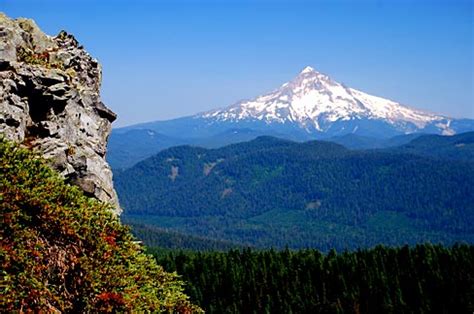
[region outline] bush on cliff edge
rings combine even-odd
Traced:
[[[77,188],[69,185],[40,158],[33,153],[0,139],[0,217],[2,226],[0,230],[1,293],[0,304],[2,311],[16,311],[107,312],[140,311],[189,313],[201,310],[191,304],[183,293],[183,284],[174,273],[167,273],[149,256],[144,253],[127,228],[121,224],[108,205],[87,197]]]

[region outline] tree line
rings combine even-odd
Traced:
[[[349,252],[338,253],[332,249],[327,255],[312,249],[294,251],[287,249],[279,251],[275,250],[257,250],[247,249],[218,252],[165,251],[157,249],[149,249],[166,271],[177,271],[187,283],[186,292],[193,301],[209,313],[471,313],[474,309],[474,245],[457,245],[446,247],[439,245],[424,244],[412,247],[406,246],[394,248],[383,246]]]

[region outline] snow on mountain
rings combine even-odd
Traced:
[[[334,126],[337,122],[339,128],[344,129],[349,122],[354,134],[358,128],[357,121],[377,121],[388,125],[393,129],[401,133],[423,132],[429,128],[434,128],[436,133],[447,135],[456,133],[450,127],[452,119],[408,107],[387,99],[367,94],[361,91],[347,87],[325,75],[308,66],[302,70],[296,78],[271,92],[251,100],[242,101],[223,109],[212,110],[197,116],[204,119],[221,122],[237,122],[245,120],[261,121],[267,124],[280,123],[291,123],[296,124],[309,133],[318,132],[334,131]],[[433,133],[433,129],[428,132]]]
[[[339,83],[310,67],[306,67],[291,81],[284,84],[274,91],[251,100],[241,101],[227,108],[213,110],[203,113],[170,120],[148,122],[113,130],[109,143],[108,159],[114,168],[125,168],[168,147],[185,144],[204,147],[218,147],[253,139],[260,136],[271,136],[296,141],[323,140],[335,141],[352,148],[370,148],[400,145],[406,143],[418,134],[437,134],[450,135],[474,131],[474,119],[454,119],[410,108],[393,101],[367,94]]]

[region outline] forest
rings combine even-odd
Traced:
[[[474,245],[455,245],[451,247],[427,244],[391,248],[385,246],[339,253],[333,250],[326,254],[313,249],[301,250],[261,250],[243,249],[220,252],[164,251],[155,247],[148,250],[167,271],[177,271],[187,283],[185,289],[191,300],[200,306],[208,313],[471,313],[474,309]]]
[[[471,313],[474,309],[474,246],[455,242],[472,243],[474,203],[473,133],[450,137],[422,136],[402,146],[373,150],[349,150],[337,144],[317,141],[298,143],[267,137],[214,150],[185,146],[171,148],[119,174],[116,184],[126,209],[122,221],[132,226],[132,232],[148,246],[148,250],[167,271],[176,271],[186,283],[185,290],[193,302],[209,313]],[[134,177],[140,177],[145,183],[135,182]]]
[[[186,146],[170,148],[118,174],[115,183],[124,212],[123,220],[137,224],[171,229],[183,234],[235,242],[244,246],[305,248],[310,247],[326,251],[332,248],[345,249],[374,246],[379,243],[394,245],[426,242],[452,244],[459,241],[474,241],[474,229],[470,221],[474,221],[474,165],[472,157],[474,133],[466,133],[454,137],[422,136],[403,146],[382,150],[350,150],[334,143],[318,141],[299,143],[268,137],[260,137],[252,141],[231,145],[218,149],[208,149]],[[455,155],[462,160],[452,160]]]

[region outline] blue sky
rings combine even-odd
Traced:
[[[12,17],[31,17],[47,33],[53,35],[64,29],[72,33],[103,66],[102,96],[105,103],[120,115],[115,127],[141,122],[173,118],[231,104],[241,99],[250,98],[271,90],[291,79],[308,64],[340,82],[368,93],[398,101],[411,106],[456,117],[474,117],[473,46],[473,1],[454,0],[438,1],[381,0],[287,1],[280,0],[204,1],[148,1],[0,0],[0,10]]]

